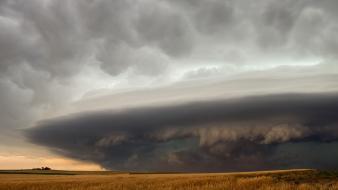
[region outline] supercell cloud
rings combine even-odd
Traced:
[[[51,155],[91,161],[109,169],[121,170],[210,171],[298,168],[337,168],[337,141],[338,47],[338,0],[283,0],[124,0],[63,1],[53,0],[0,0],[0,155],[13,155],[13,149],[21,151],[14,153],[20,155],[43,149],[51,150]]]
[[[335,160],[338,156],[337,152],[334,147],[338,144],[338,94],[281,94],[279,95],[256,96],[237,99],[220,100],[154,107],[144,107],[114,111],[110,110],[80,113],[44,121],[28,131],[28,136],[32,142],[47,146],[57,153],[73,158],[92,161],[98,163],[104,167],[116,170],[159,171],[209,171],[248,170],[288,168],[312,168],[329,169],[338,168],[338,165]],[[319,157],[310,151],[314,145],[324,149],[318,151],[317,154],[324,154],[329,151],[331,157]]]

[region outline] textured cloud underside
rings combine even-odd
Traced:
[[[335,149],[338,139],[338,99],[336,94],[282,94],[278,95],[255,96],[236,99],[218,100],[167,106],[145,107],[123,110],[109,110],[80,113],[40,122],[38,126],[28,130],[27,135],[32,142],[50,147],[54,151],[63,155],[78,159],[93,161],[109,169],[126,170],[203,171],[238,170],[270,169],[296,167],[333,168],[338,167],[333,158],[338,158],[338,153]],[[311,147],[318,152],[313,153]]]

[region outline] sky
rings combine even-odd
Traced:
[[[213,172],[303,168],[338,169],[338,33],[338,0],[207,0],[84,0],[80,1],[34,0],[0,0],[0,169],[16,169],[46,166],[57,169],[82,170],[157,171]]]

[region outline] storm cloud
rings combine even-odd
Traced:
[[[44,145],[57,153],[71,158],[94,161],[107,168],[126,170],[194,170],[205,171],[270,168],[277,167],[335,167],[334,160],[335,156],[334,107],[338,70],[338,16],[337,12],[338,4],[336,0],[263,0],[257,1],[241,0],[126,0],[60,1],[56,0],[0,0],[0,153],[11,152],[11,148],[24,148],[33,145],[23,139],[20,129],[36,126],[28,131],[31,142]],[[309,156],[309,162],[301,162],[300,155]],[[310,148],[320,151],[323,156],[314,153]]]
[[[338,154],[334,148],[338,140],[338,94],[281,94],[277,95],[255,96],[242,98],[188,103],[180,105],[170,105],[155,107],[145,107],[123,110],[108,110],[80,113],[39,122],[38,126],[28,130],[27,135],[32,142],[49,147],[55,152],[72,158],[92,161],[106,168],[115,170],[158,171],[211,171],[273,169],[279,168],[306,167],[325,169],[332,169],[338,167],[333,158],[337,158]],[[315,156],[310,150],[311,146],[326,147],[322,150],[318,149]],[[326,154],[329,150],[332,157],[320,156]],[[296,151],[289,147],[294,147],[300,149]]]
[[[88,91],[94,90],[95,82],[88,84],[80,79],[88,74],[86,70],[90,70],[97,76],[105,76],[103,81],[136,87],[151,83],[157,85],[157,81],[172,82],[172,78],[198,71],[210,71],[209,65],[213,66],[213,74],[227,75],[227,72],[237,73],[252,67],[266,64],[271,66],[284,64],[293,66],[297,62],[308,62],[312,64],[326,62],[336,66],[337,39],[337,15],[335,10],[337,3],[333,0],[319,1],[266,1],[255,2],[244,0],[237,1],[229,0],[193,1],[189,0],[175,1],[132,0],[90,1],[76,1],[32,0],[28,3],[20,0],[9,1],[3,0],[0,5],[0,71],[1,93],[17,88],[21,91],[25,91],[27,101],[7,106],[6,109],[29,104],[33,109],[29,112],[36,112],[34,118],[25,120],[29,123],[37,119],[46,107],[52,109],[71,102]],[[21,122],[8,127],[23,127]],[[29,113],[25,113],[25,117],[31,117]],[[10,117],[3,117],[5,121]],[[99,86],[105,88],[106,84]]]

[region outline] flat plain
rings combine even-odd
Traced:
[[[104,171],[94,172],[60,171],[56,170],[46,171],[22,170],[7,170],[0,171],[0,190],[225,190],[229,189],[248,190],[254,190],[258,189],[267,190],[291,190],[295,189],[308,190],[316,189],[320,190],[325,189],[338,189],[338,172],[330,171],[306,170],[286,170],[253,172],[225,173],[125,173]]]

